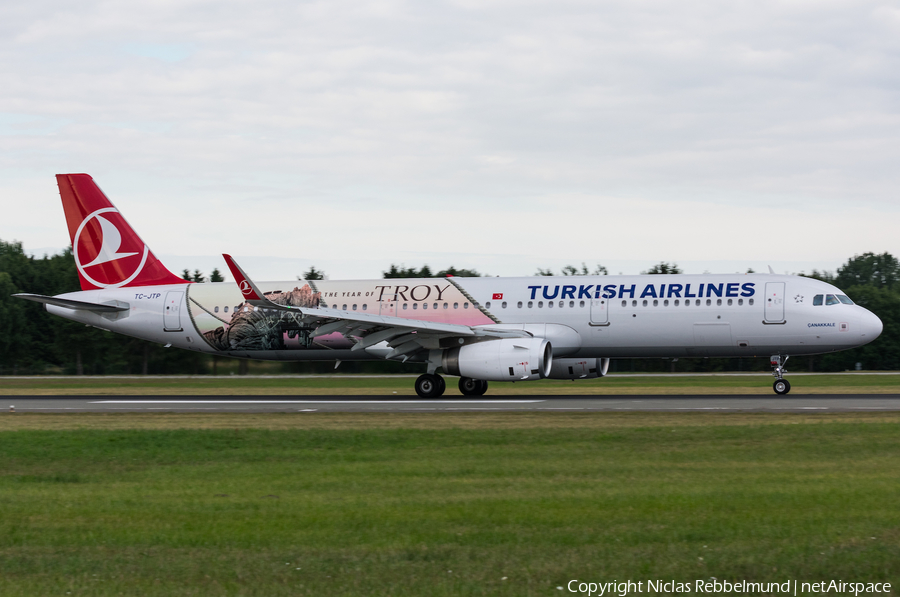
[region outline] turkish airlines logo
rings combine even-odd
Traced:
[[[252,293],[252,288],[250,284],[247,280],[242,280],[239,285],[242,295],[246,296]]]
[[[73,244],[73,250],[76,266],[82,277],[95,286],[102,288],[116,288],[124,286],[136,278],[143,269],[149,254],[149,249],[134,236],[124,239],[126,246],[123,251],[123,242],[122,229],[127,229],[127,224],[114,206],[97,210],[86,217],[76,231]]]

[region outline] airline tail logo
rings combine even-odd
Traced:
[[[145,265],[150,251],[134,234],[126,234],[124,244],[122,230],[128,231],[129,227],[115,207],[105,207],[97,210],[87,216],[80,224],[74,236],[73,249],[76,266],[83,278],[98,288],[117,288],[126,285],[138,277]]]
[[[239,285],[242,295],[247,296],[253,292],[252,288],[250,284],[247,280],[241,280]]]

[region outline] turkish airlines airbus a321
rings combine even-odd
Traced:
[[[235,357],[269,360],[394,360],[423,363],[428,371],[415,381],[416,393],[425,399],[443,395],[445,382],[438,372],[459,377],[459,390],[465,395],[483,395],[489,381],[525,381],[539,379],[587,379],[606,375],[611,357],[748,357],[772,354],[776,394],[788,394],[791,385],[783,376],[788,355],[812,355],[854,348],[873,341],[883,331],[880,319],[830,284],[804,277],[773,275],[675,275],[357,280],[353,281],[310,280],[254,283],[229,255],[223,255],[237,283],[189,283],[166,270],[87,173],[57,175],[82,291],[51,297],[29,294],[15,296],[43,303],[50,313],[102,329],[189,350]]]

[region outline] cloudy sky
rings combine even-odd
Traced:
[[[531,275],[537,267],[603,263],[614,273],[636,273],[661,260],[676,261],[691,273],[714,271],[835,269],[852,255],[868,251],[900,254],[900,9],[895,3],[866,1],[718,2],[607,1],[311,2],[257,1],[68,2],[37,0],[0,6],[0,240],[21,240],[27,250],[54,251],[69,243],[53,174],[89,172],[171,270],[225,268],[218,254],[230,251],[258,278],[291,278],[313,263],[333,278],[376,277],[390,264],[470,267],[498,275]]]

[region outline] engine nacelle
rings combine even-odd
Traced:
[[[540,379],[548,376],[553,361],[551,343],[545,338],[507,338],[480,342],[446,350],[442,356],[443,373],[488,381],[519,381]]]
[[[605,376],[608,371],[610,360],[609,358],[587,358],[581,359],[568,358],[564,359],[554,359],[548,377],[551,379],[585,379],[601,377]]]

